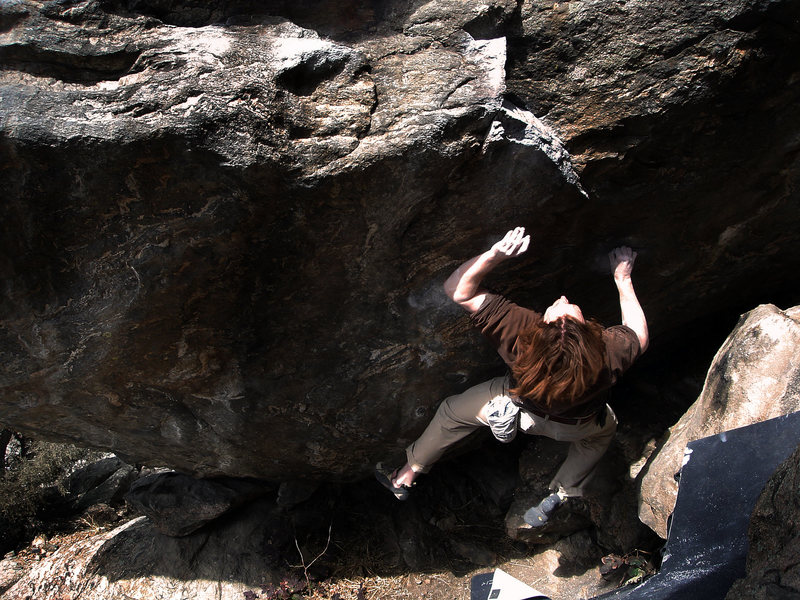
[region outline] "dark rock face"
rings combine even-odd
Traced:
[[[125,499],[136,511],[147,516],[159,533],[174,537],[186,536],[226,513],[265,495],[270,489],[262,484],[239,479],[225,478],[197,480],[179,473],[158,473],[141,478],[134,482]]]
[[[70,510],[74,512],[80,512],[98,504],[107,505],[119,505],[123,503],[123,497],[139,474],[133,467],[125,464],[116,457],[109,457],[89,464],[77,470],[68,477],[64,483],[65,492],[64,498]]]
[[[753,511],[748,532],[749,548],[747,560],[747,577],[735,582],[726,596],[726,600],[736,600],[740,599],[757,600],[772,598],[790,598],[800,596],[800,578],[798,574],[798,543],[800,539],[800,524],[798,520],[798,466],[800,462],[800,447],[777,470],[767,483]]]
[[[687,325],[718,310],[784,291],[798,256],[797,174],[798,5],[788,1],[619,3],[461,2],[191,2],[20,2],[4,3],[0,17],[0,197],[2,298],[0,302],[0,422],[37,435],[111,449],[133,463],[163,464],[197,475],[228,475],[286,479],[352,479],[420,433],[440,399],[489,374],[498,363],[439,290],[447,273],[513,224],[525,224],[534,232],[534,251],[493,280],[520,302],[539,308],[563,292],[600,320],[615,322],[619,308],[604,263],[607,249],[623,241],[641,250],[636,282],[656,340],[675,341]]]

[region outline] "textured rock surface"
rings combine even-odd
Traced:
[[[244,592],[274,581],[270,563],[264,561],[263,550],[271,536],[284,535],[288,544],[292,535],[275,515],[267,514],[263,506],[254,505],[250,515],[215,531],[183,538],[173,538],[160,535],[144,517],[129,522],[116,529],[61,548],[13,584],[2,596],[6,600],[30,598],[32,593],[41,598],[72,597],[95,599],[115,597],[141,597],[171,599],[191,597],[213,597],[225,599],[241,599]]]
[[[270,490],[262,484],[239,479],[227,478],[198,480],[179,473],[160,473],[144,477],[134,482],[125,498],[126,502],[139,513],[147,516],[158,532],[170,536],[186,536],[233,509],[251,502]]]
[[[495,284],[535,307],[565,293],[603,321],[617,320],[614,292],[603,264],[608,248],[623,241],[641,250],[637,284],[657,341],[672,343],[695,321],[724,308],[745,308],[785,290],[796,272],[800,236],[797,211],[798,4],[790,1],[531,2],[336,2],[37,2],[18,0],[0,6],[0,223],[0,361],[0,422],[38,435],[115,450],[132,463],[163,464],[195,474],[317,479],[360,478],[374,461],[416,437],[439,399],[488,374],[498,363],[439,290],[448,271],[514,223],[529,225],[536,239],[530,257],[497,274]]]
[[[64,490],[63,499],[70,511],[79,512],[97,504],[112,505],[119,505],[123,503],[123,497],[139,474],[134,468],[124,463],[115,457],[107,457],[80,468],[70,475],[62,484]]]
[[[674,507],[678,488],[677,476],[681,467],[686,444],[691,441],[800,410],[800,306],[783,311],[772,305],[762,305],[742,317],[738,325],[717,353],[711,366],[701,395],[684,416],[668,432],[662,446],[644,469],[640,485],[639,518],[663,538],[667,538],[667,520]]]
[[[800,482],[800,447],[777,470],[767,483],[753,511],[748,532],[749,547],[747,561],[747,577],[735,582],[725,600],[765,600],[769,598],[789,598],[800,596],[800,517],[800,497],[797,492]]]

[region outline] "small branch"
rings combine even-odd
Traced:
[[[304,571],[304,576],[306,580],[307,586],[310,592],[311,586],[310,577],[309,579],[308,571],[313,564],[326,553],[331,540],[332,522],[329,525],[327,540],[324,548],[307,566],[304,557],[296,537],[295,538],[295,544],[301,559],[301,565]]]

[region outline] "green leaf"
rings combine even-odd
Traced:
[[[647,573],[642,569],[636,567],[628,570],[628,577],[623,585],[627,585],[640,582]]]

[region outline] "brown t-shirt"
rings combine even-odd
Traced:
[[[640,343],[635,332],[627,326],[620,325],[604,329],[602,334],[606,349],[605,366],[596,383],[584,396],[575,403],[568,406],[554,407],[541,406],[535,399],[526,398],[520,399],[520,403],[554,416],[573,417],[578,418],[594,414],[606,403],[608,390],[631,365],[641,353]],[[517,341],[519,335],[533,324],[542,320],[543,316],[538,312],[518,306],[501,295],[489,293],[479,310],[471,315],[472,322],[492,344],[510,369],[515,363],[518,354]]]

